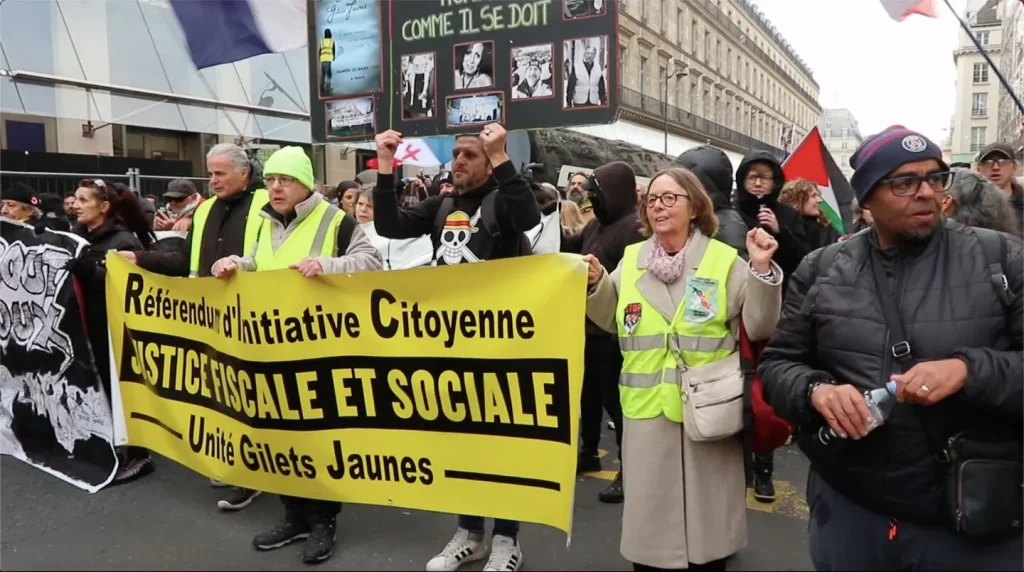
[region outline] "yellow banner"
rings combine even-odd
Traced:
[[[586,267],[577,256],[547,255],[456,266],[306,278],[293,271],[242,273],[229,280],[168,278],[143,271],[116,254],[107,256],[108,316],[130,443],[156,451],[204,475],[239,486],[295,496],[499,518],[544,524],[570,532],[574,491],[578,412],[582,378]]]

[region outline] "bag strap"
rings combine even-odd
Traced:
[[[884,317],[889,330],[891,345],[886,349],[900,366],[904,373],[914,366],[916,361],[913,355],[913,348],[905,331],[896,298],[886,278],[885,270],[881,261],[881,255],[872,249],[869,255],[878,297],[882,307]],[[927,413],[921,406],[913,405],[913,409],[925,434],[929,449],[940,460],[946,458],[945,439],[939,434],[936,426],[928,417]]]
[[[815,273],[818,278],[823,278],[827,272],[828,268],[832,265],[837,255],[845,243],[839,242],[832,243],[824,247],[818,259]]]
[[[451,214],[454,204],[454,198],[450,193],[443,196],[438,207],[435,218],[434,229],[434,233],[437,233],[437,229],[442,229],[448,216]]]
[[[500,226],[497,215],[496,201],[498,190],[490,191],[484,198],[481,207],[481,221],[484,228],[490,237],[496,240],[500,238],[501,234]]]
[[[972,231],[978,239],[983,251],[986,262],[989,267],[991,281],[999,299],[1005,309],[1013,303],[1005,270],[1007,263],[1007,243],[1005,234],[987,228],[971,227]]]

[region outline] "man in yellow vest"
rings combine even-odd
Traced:
[[[321,39],[319,53],[321,85],[321,95],[330,95],[332,71],[332,65],[336,56],[334,40],[333,41],[331,29],[325,29],[323,38]]]
[[[214,196],[202,202],[194,212],[192,224],[187,235],[185,249],[169,251],[120,252],[131,262],[149,271],[169,276],[211,277],[214,262],[227,256],[245,254],[253,249],[261,220],[259,213],[269,200],[259,172],[258,165],[250,161],[244,149],[236,145],[224,143],[215,146],[207,153],[207,168],[209,176],[209,189]],[[224,510],[239,510],[248,506],[261,492],[232,486],[218,502],[218,507]],[[213,482],[214,486],[224,486],[218,482]]]
[[[216,262],[213,269],[214,276],[225,278],[237,271],[268,271],[292,268],[309,277],[325,274],[380,270],[382,266],[380,255],[353,217],[331,204],[319,193],[312,191],[315,184],[312,163],[301,147],[285,147],[274,153],[267,161],[264,170],[270,200],[260,213],[261,222],[255,246],[245,257],[229,256]],[[305,563],[323,562],[332,555],[336,537],[335,521],[342,505],[336,502],[281,496],[286,511],[284,520],[267,532],[257,535],[252,542],[257,550],[271,550],[301,539],[306,539],[302,557]]]

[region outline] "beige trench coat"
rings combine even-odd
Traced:
[[[689,563],[700,564],[727,557],[743,549],[747,543],[746,500],[742,439],[740,435],[711,442],[695,442],[686,437],[682,426],[663,417],[649,420],[625,420],[622,447],[625,501],[620,552],[630,562],[661,568],[687,568]],[[738,337],[741,316],[751,340],[766,340],[774,331],[781,309],[781,269],[772,262],[776,275],[774,284],[758,278],[746,262],[738,258],[730,273],[727,285],[729,317],[732,333]],[[694,229],[685,253],[685,275],[668,286],[645,272],[635,284],[640,294],[667,320],[671,321],[684,297],[685,276],[694,275],[711,240]],[[587,314],[598,326],[615,333],[620,317],[615,315],[621,276],[621,264],[611,275],[606,274],[588,299]],[[637,266],[644,269],[654,238],[642,243]]]

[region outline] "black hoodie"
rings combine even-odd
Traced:
[[[578,235],[563,238],[562,251],[596,256],[608,273],[613,272],[623,258],[625,246],[645,240],[640,233],[641,226],[637,211],[636,185],[635,174],[630,166],[622,162],[615,162],[600,167],[593,172],[600,186],[592,200],[595,216]],[[607,336],[607,332],[587,319],[587,333]]]
[[[794,272],[801,261],[811,251],[803,229],[803,223],[797,211],[787,205],[777,202],[785,181],[785,177],[780,162],[770,153],[763,151],[755,151],[745,156],[736,172],[735,179],[737,191],[736,196],[736,204],[748,230],[760,226],[758,215],[761,205],[770,208],[775,215],[779,225],[779,232],[773,234],[779,245],[773,259],[782,270],[786,280]],[[759,199],[745,190],[745,179],[753,163],[762,163],[767,165],[773,170],[773,187],[771,193]]]
[[[409,208],[400,208],[398,204],[398,188],[393,174],[379,174],[374,192],[374,225],[380,236],[393,239],[414,238],[430,234],[435,254],[445,238],[453,238],[451,234],[445,235],[444,221],[439,229],[436,219],[439,209],[447,195],[454,201],[446,219],[453,222],[452,215],[459,211],[472,218],[481,207],[486,196],[496,189],[495,208],[501,236],[497,239],[489,236],[480,220],[471,230],[469,240],[464,246],[479,260],[492,260],[517,256],[522,234],[540,223],[540,209],[530,186],[509,160],[493,168],[493,177],[480,187],[467,192],[433,196]],[[446,264],[443,257],[437,256],[437,264]]]
[[[703,145],[687,150],[675,160],[674,165],[685,168],[695,174],[701,182],[712,201],[715,214],[719,222],[719,228],[715,238],[737,249],[742,257],[746,260],[746,234],[748,229],[739,213],[732,204],[730,198],[733,181],[733,167],[728,157],[721,149],[708,145]]]

